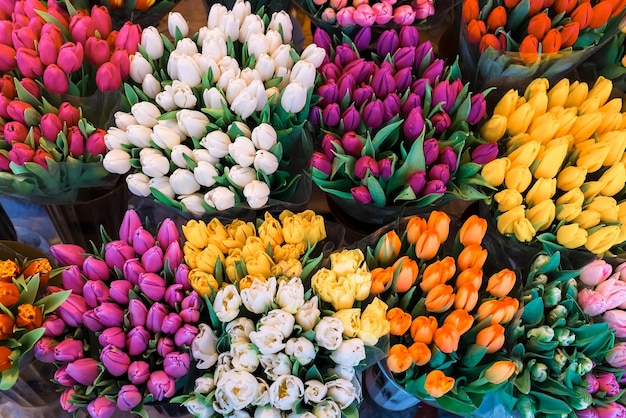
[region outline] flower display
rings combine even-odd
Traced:
[[[154,232],[143,226],[136,212],[128,210],[119,230],[119,239],[105,239],[100,250],[91,254],[76,244],[56,244],[51,247],[51,251],[61,265],[69,266],[62,273],[62,288],[72,290],[72,294],[43,324],[46,334],[35,346],[35,355],[39,360],[57,365],[54,381],[63,389],[60,400],[63,409],[70,413],[84,407],[92,417],[109,417],[117,410],[145,414],[144,406],[152,402],[166,402],[178,394],[185,383],[192,364],[190,348],[193,340],[199,331],[197,326],[202,308],[202,299],[189,285],[186,266],[181,263],[183,257],[179,233],[173,221],[167,217]],[[49,290],[54,294],[59,288]]]
[[[139,24],[142,28],[149,26],[156,26],[165,15],[173,9],[180,0],[97,0],[96,3],[100,6],[104,6],[108,8],[114,29],[119,29],[128,21]]]
[[[170,13],[168,25],[173,42],[152,27],[144,29],[141,39],[141,49],[130,58],[130,76],[134,84],[125,86],[125,96],[129,112],[116,112],[115,125],[109,129],[105,139],[108,151],[104,160],[104,167],[112,173],[125,174],[129,189],[134,195],[151,196],[164,203],[197,215],[207,212],[223,211],[236,206],[260,208],[278,201],[291,199],[301,180],[308,153],[308,140],[302,135],[318,67],[323,60],[324,51],[312,44],[300,56],[291,45],[292,25],[289,15],[284,11],[273,14],[272,18],[251,14],[249,2],[238,1],[231,11],[219,3],[212,6],[207,22],[193,38],[188,37],[188,24],[179,13]]]
[[[491,142],[501,141],[503,154],[482,168],[482,176],[488,185],[496,189],[492,205],[498,229],[502,234],[514,236],[518,241],[529,242],[535,239],[552,242],[570,249],[582,247],[595,254],[601,254],[624,241],[623,191],[626,177],[623,158],[625,147],[624,125],[622,121],[622,100],[618,98],[609,100],[613,83],[601,77],[590,89],[587,84],[563,79],[550,88],[547,79],[538,79],[529,85],[522,97],[516,90],[508,91],[495,107],[493,116],[481,127],[481,136]]]
[[[477,175],[481,165],[496,157],[497,148],[490,144],[484,144],[471,134],[470,127],[480,122],[485,113],[485,97],[483,93],[473,94],[461,80],[458,65],[445,66],[443,59],[435,58],[431,42],[419,42],[419,33],[415,27],[408,26],[401,29],[389,29],[378,38],[372,59],[359,57],[359,51],[370,45],[371,39],[367,30],[363,30],[357,41],[333,45],[328,34],[318,29],[315,34],[316,43],[327,50],[329,61],[320,68],[321,80],[315,92],[321,99],[311,110],[310,119],[319,144],[311,159],[314,181],[322,190],[344,201],[380,207],[397,205],[423,207],[447,197],[457,196],[465,201],[485,197],[469,185],[481,182]]]

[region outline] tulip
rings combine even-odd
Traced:
[[[394,344],[389,350],[389,351],[386,363],[389,370],[395,373],[400,373],[404,372],[409,369],[413,362],[412,358],[407,347],[402,344]]]
[[[151,393],[155,400],[160,401],[172,397],[176,391],[174,379],[166,374],[164,371],[155,371],[150,374],[147,384],[148,391]]]
[[[538,39],[536,40],[542,41],[544,37],[548,32],[551,29],[552,23],[551,19],[546,12],[533,15],[528,24],[528,34],[532,35]]]
[[[495,142],[503,137],[507,129],[508,117],[501,115],[497,115],[493,114],[495,115],[482,125],[480,131],[480,135],[485,141],[490,142]]]
[[[426,171],[418,171],[411,174],[407,180],[407,184],[408,184],[416,195],[422,192],[426,184]]]
[[[117,395],[117,400],[116,402],[117,408],[123,411],[129,411],[136,407],[143,399],[143,396],[135,385],[122,385]]]
[[[580,31],[588,27],[593,18],[593,8],[591,4],[580,3],[572,12],[570,16],[573,22],[577,22],[580,26]]]
[[[616,241],[620,233],[620,227],[618,226],[612,225],[603,227],[590,234],[589,235],[585,244],[585,248],[595,254],[601,254],[607,251],[611,247],[616,244]]]
[[[596,286],[607,279],[612,273],[612,267],[604,260],[595,260],[590,263],[586,264],[581,270],[579,277],[582,283],[588,286]]]
[[[421,135],[424,130],[424,121],[421,107],[417,107],[412,109],[406,119],[403,125],[403,132],[407,139],[411,142],[415,140]]]
[[[455,382],[454,378],[446,376],[441,370],[435,370],[430,372],[426,375],[426,379],[424,383],[424,388],[427,393],[434,398],[438,398],[444,395],[451,390],[454,386]]]
[[[351,188],[350,191],[354,200],[358,203],[367,204],[372,203],[373,199],[369,191],[366,186],[362,185]]]
[[[444,324],[447,324],[452,326],[458,331],[459,335],[462,335],[470,329],[475,319],[469,314],[469,312],[463,309],[456,309],[449,314],[444,320]]]
[[[17,66],[21,73],[26,77],[33,78],[41,77],[44,71],[44,67],[38,54],[34,49],[23,47],[19,47],[15,55],[17,63]]]
[[[417,257],[423,260],[429,260],[435,257],[439,250],[440,245],[439,236],[436,231],[428,230],[421,234],[417,241],[415,245],[415,253]]]
[[[499,324],[493,324],[478,332],[476,336],[476,345],[482,346],[486,348],[488,354],[492,354],[498,351],[504,345],[505,339],[504,332],[505,330],[503,326]]]
[[[527,35],[520,44],[519,49],[520,58],[523,62],[527,64],[531,64],[537,61],[539,57],[538,51],[539,45],[539,40],[533,35]]]
[[[164,319],[168,313],[167,308],[162,303],[156,302],[149,308],[146,319],[146,327],[149,331],[156,332],[160,332],[162,323]]]
[[[467,27],[467,39],[469,43],[475,44],[479,44],[481,39],[487,32],[487,28],[484,21],[475,19],[468,22]]]
[[[176,331],[174,338],[175,343],[177,346],[190,345],[192,344],[193,340],[198,333],[199,332],[197,328],[189,324],[184,324],[181,328]]]
[[[485,370],[485,378],[492,384],[497,385],[503,383],[509,379],[517,370],[515,363],[511,361],[496,361],[490,366]]]
[[[115,412],[116,408],[116,404],[114,402],[103,396],[99,396],[88,404],[87,409],[91,417],[104,418],[108,418],[112,417]]]
[[[422,74],[422,78],[427,80],[433,86],[439,78],[440,80],[443,74],[444,65],[444,61],[441,59],[436,59],[426,68]],[[417,54],[416,59],[417,61]]]
[[[453,304],[455,295],[454,295],[452,286],[447,285],[443,284],[439,284],[429,291],[426,297],[425,303],[426,309],[430,312],[444,312],[448,310]]]
[[[486,233],[487,223],[485,219],[481,218],[476,215],[471,215],[463,224],[459,232],[459,241],[466,247],[470,245],[480,245]]]
[[[98,337],[98,341],[102,347],[106,346],[110,344],[119,348],[124,348],[126,343],[126,335],[123,329],[119,327],[112,327],[104,330],[102,332]]]
[[[66,300],[57,308],[57,312],[68,326],[75,327],[82,325],[82,315],[89,309],[83,297],[77,294],[70,294]]]
[[[89,358],[81,358],[68,364],[66,368],[66,373],[77,382],[85,386],[91,386],[100,372],[100,363],[95,359],[87,357]]]
[[[102,302],[106,302],[110,300],[109,295],[109,287],[104,282],[97,280],[88,280],[85,284],[83,288],[83,296],[88,305],[93,308],[100,305]]]
[[[479,123],[482,119],[486,113],[486,103],[485,98],[483,94],[476,94],[471,97],[470,102],[471,107],[469,115],[467,117],[467,122],[470,124],[475,125]]]
[[[189,371],[190,358],[188,353],[171,352],[167,354],[164,358],[163,363],[164,371],[170,376],[174,378],[185,376]]]
[[[431,316],[429,317],[423,316],[419,316],[413,320],[410,329],[411,336],[414,342],[420,342],[426,344],[431,344],[433,338],[438,326],[436,318]]]
[[[51,314],[46,317],[41,327],[45,329],[44,335],[47,337],[57,337],[61,335],[65,332],[66,327],[65,323],[57,314]]]

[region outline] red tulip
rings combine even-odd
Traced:
[[[571,15],[572,22],[578,22],[580,26],[580,31],[588,27],[593,18],[593,8],[590,2],[583,2],[574,9]]]
[[[486,25],[483,21],[479,20],[473,20],[468,23],[467,28],[467,38],[469,42],[475,44],[479,44],[481,38],[487,31]]]
[[[462,7],[462,15],[464,23],[468,23],[473,20],[477,20],[479,17],[480,9],[479,5],[478,0],[464,0]]]
[[[548,53],[546,54],[555,53],[560,50],[562,43],[561,35],[558,29],[555,28],[550,30],[545,36],[541,43],[542,47],[542,53]]]
[[[567,48],[573,46],[577,40],[579,35],[579,28],[580,26],[578,22],[571,22],[564,25],[561,29],[561,48]]]
[[[530,64],[536,62],[538,58],[538,53],[539,41],[535,36],[531,35],[527,35],[522,41],[519,47],[519,52],[521,60],[526,64]]]
[[[106,62],[97,70],[96,77],[96,84],[100,90],[105,92],[118,90],[122,84],[122,80],[121,76],[120,71],[114,64],[110,62]]]
[[[552,23],[550,17],[545,13],[537,14],[531,18],[528,24],[528,34],[532,35],[541,41],[551,28]]]
[[[491,47],[497,50],[501,49],[500,43],[498,39],[495,35],[494,35],[490,33],[483,35],[483,36],[480,41],[479,50],[481,54],[488,48]]]
[[[507,21],[507,12],[504,6],[498,6],[493,9],[489,14],[487,21],[487,28],[493,32],[497,29],[506,25]]]
[[[613,8],[612,2],[608,0],[604,0],[592,7],[593,15],[591,19],[588,24],[588,27],[592,29],[596,29],[601,27],[606,24],[612,12]]]

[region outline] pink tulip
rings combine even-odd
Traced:
[[[12,75],[4,74],[0,79],[0,94],[5,97],[9,99],[15,98],[17,94],[14,81]]]
[[[175,349],[175,343],[171,338],[167,337],[160,337],[157,343],[157,353],[162,357],[164,357],[169,353],[173,352]]]
[[[83,316],[83,323],[86,328],[93,332],[98,332],[103,331],[106,327],[101,323],[99,318],[94,309],[90,309],[85,312]]]
[[[139,285],[139,276],[143,273],[145,273],[145,270],[139,259],[135,258],[131,258],[133,259],[126,260],[123,266],[123,270],[124,276],[128,281],[134,285]]]
[[[37,342],[34,347],[34,354],[35,358],[44,363],[54,363],[55,359],[54,353],[54,349],[58,342],[49,337],[44,337]]]
[[[103,348],[100,354],[100,360],[109,373],[114,376],[122,376],[128,372],[128,368],[131,362],[130,358],[127,353],[112,345],[108,345]]]
[[[112,22],[110,14],[108,8],[105,6],[100,6],[94,5],[91,9],[91,13],[92,21],[96,31],[99,33],[101,38],[106,39],[112,31]]]
[[[157,240],[161,248],[167,248],[171,243],[180,241],[180,235],[177,227],[175,223],[170,218],[166,218],[161,224],[157,232]]]
[[[599,293],[589,289],[582,289],[578,295],[578,302],[585,313],[591,316],[599,315],[603,313],[607,310],[606,306],[607,302],[603,295]]]
[[[369,4],[360,4],[355,10],[352,16],[356,24],[363,27],[367,27],[371,26],[376,23],[377,16],[372,8]]]
[[[161,303],[157,302],[152,304],[148,311],[146,319],[146,328],[152,332],[156,333],[161,331],[161,325],[165,317],[168,313],[166,306]]]
[[[78,406],[72,404],[73,397],[76,393],[75,389],[69,388],[61,393],[60,398],[60,402],[62,409],[69,413],[73,412],[78,410]]]
[[[147,381],[150,375],[150,368],[149,364],[144,361],[134,361],[129,365],[127,375],[130,382],[136,385],[142,384]]]
[[[18,29],[14,29],[12,34],[13,46],[17,51],[21,48],[24,48],[35,51],[35,42],[39,37],[30,27],[26,26]]]
[[[78,126],[69,126],[67,133],[67,138],[70,155],[76,158],[80,157],[84,154],[85,140],[84,136]]]
[[[116,410],[116,405],[114,402],[103,396],[99,396],[99,397],[92,401],[88,404],[87,409],[89,413],[92,418],[109,418],[113,416]]]
[[[588,409],[583,410],[579,410],[575,411],[576,417],[579,418],[599,418],[599,417],[598,413],[595,408],[591,407],[586,408]]]
[[[188,353],[171,352],[166,355],[163,362],[163,367],[165,372],[170,376],[174,378],[185,376],[189,371],[190,359]]]
[[[373,11],[375,15],[375,21],[376,25],[384,25],[390,22],[393,18],[393,5],[387,1],[381,1],[383,2],[375,3],[372,7]]]
[[[62,318],[61,318],[56,314],[51,314],[46,317],[41,327],[45,329],[44,335],[47,337],[57,337],[63,335],[66,329],[65,323]]]
[[[130,62],[129,55],[127,51],[123,49],[117,49],[113,51],[111,57],[110,62],[117,67],[120,73],[122,80],[124,80],[128,77],[130,68]]]
[[[166,249],[165,254],[164,252],[163,259],[164,265],[167,263],[169,269],[174,270],[181,264],[183,257],[181,247],[179,242],[172,242]]]
[[[597,378],[596,377],[596,376],[591,373],[587,373],[585,376],[585,380],[586,380],[588,385],[587,388],[587,392],[591,394],[593,394],[597,391],[599,387],[599,383]]]
[[[83,296],[88,305],[92,308],[96,308],[98,306],[103,302],[107,302],[110,300],[109,293],[109,288],[107,284],[102,281],[98,280],[88,280],[83,287]]]
[[[32,78],[36,78],[41,76],[44,71],[44,67],[39,56],[37,52],[33,49],[23,47],[17,49],[16,55],[17,65],[19,70],[24,76]]]
[[[47,113],[42,116],[40,121],[40,125],[43,137],[48,141],[55,142],[59,133],[63,130],[63,123],[56,114],[52,113]]]
[[[60,67],[55,64],[48,64],[43,74],[43,81],[44,85],[49,92],[55,94],[64,94],[68,91],[69,87],[69,80],[67,75]]]
[[[416,13],[410,5],[403,5],[398,7],[394,10],[393,17],[394,23],[401,26],[410,25],[414,22],[416,17]]]
[[[615,344],[613,348],[607,353],[606,357],[606,361],[612,366],[618,368],[626,369],[626,343],[622,342],[618,342],[620,343]]]
[[[118,241],[111,241],[105,245],[105,260],[110,268],[117,268],[122,270],[126,261],[127,260],[135,257],[135,253],[133,248],[125,242],[117,240]]]
[[[132,239],[132,246],[136,253],[140,255],[144,254],[147,250],[155,245],[156,240],[152,234],[148,231],[142,227],[138,227],[134,232]]]
[[[125,49],[129,54],[133,54],[138,51],[138,46],[141,41],[142,31],[140,25],[127,21],[120,29],[117,37],[115,41],[115,47]]]
[[[104,260],[97,258],[93,256],[88,256],[85,260],[83,264],[82,270],[85,277],[89,280],[104,281],[108,281],[110,277],[110,270],[108,266]]]
[[[139,275],[139,285],[141,292],[153,301],[158,302],[162,300],[165,294],[166,289],[165,280],[157,274],[151,272],[147,272]]]
[[[0,171],[5,172],[11,171],[10,170],[10,159],[3,154],[0,154]]]
[[[110,62],[106,62],[97,70],[96,75],[96,84],[98,87],[98,89],[104,92],[117,91],[121,87],[122,83],[122,79],[120,71],[114,64]]]
[[[164,297],[164,299],[169,306],[173,308],[178,304],[182,302],[185,296],[185,292],[183,288],[182,284],[175,283],[167,287]]]
[[[93,156],[103,155],[106,151],[106,146],[104,140],[104,136],[106,133],[106,131],[98,127],[87,139],[85,146],[85,150]]]
[[[158,272],[162,270],[164,265],[164,255],[163,251],[160,247],[155,245],[147,250],[141,257],[141,261],[146,271],[147,272],[154,273]]]
[[[105,39],[99,39],[95,37],[89,37],[86,42],[84,48],[85,53],[85,57],[88,63],[96,67],[99,67],[106,62],[108,62],[111,56],[111,51],[109,45]]]
[[[144,353],[148,347],[151,335],[143,326],[138,326],[131,329],[128,333],[126,341],[126,346],[129,355],[134,356],[138,356]]]
[[[66,42],[59,49],[57,57],[57,65],[68,74],[78,71],[82,66],[84,58],[84,50],[81,43]]]
[[[191,290],[191,286],[188,279],[189,267],[185,264],[180,264],[176,270],[175,275],[175,279],[176,283],[181,284],[185,290]]]
[[[170,398],[175,394],[176,390],[174,379],[166,374],[164,371],[156,371],[151,373],[147,385],[148,390],[153,396],[156,401],[161,401]]]
[[[133,237],[137,229],[142,228],[142,224],[138,214],[133,210],[127,210],[123,218],[119,231],[119,236],[121,241],[126,241],[129,245],[133,245]]]
[[[11,46],[3,44],[0,44],[0,71],[4,72],[8,72],[12,71],[16,68],[17,64],[16,55],[16,50]]]
[[[350,191],[354,200],[358,203],[365,204],[370,204],[373,200],[371,194],[365,185],[361,185],[351,188]]]
[[[356,10],[353,6],[349,6],[343,8],[336,13],[336,19],[337,23],[341,26],[351,26],[356,24],[353,16]]]
[[[190,346],[195,337],[198,333],[198,328],[189,324],[185,324],[176,331],[174,338],[175,344],[180,347],[184,345]]]
[[[581,271],[580,276],[580,281],[584,284],[588,286],[596,286],[608,278],[612,273],[612,267],[604,260],[595,260],[590,263],[584,266]]]
[[[68,364],[66,371],[71,377],[79,383],[85,386],[91,386],[100,372],[100,363],[96,360],[87,356],[86,358],[82,358]]]
[[[0,20],[0,44],[9,46],[13,47],[12,33],[13,29],[13,23],[9,20]]]
[[[435,9],[432,0],[418,0],[415,8],[416,18],[418,20],[422,20],[426,18],[435,14]]]
[[[16,121],[12,121],[4,124],[4,139],[9,145],[13,145],[15,143],[22,143],[26,140],[29,130],[26,125],[20,122]]]
[[[126,335],[123,329],[119,327],[112,327],[104,330],[102,332],[98,337],[98,341],[102,347],[103,346],[112,345],[121,349],[125,348],[126,342]]]
[[[610,402],[603,406],[597,406],[596,409],[599,418],[626,418],[626,408],[622,405],[615,402]]]
[[[101,323],[107,327],[121,327],[124,322],[124,311],[118,304],[111,302],[103,302],[98,306],[94,308],[96,314]]]
[[[68,297],[57,309],[57,312],[68,326],[75,328],[83,324],[83,315],[89,309],[83,297],[80,295],[71,293]]]
[[[79,110],[68,102],[63,102],[59,107],[58,118],[69,127],[77,125],[80,118]]]
[[[604,322],[608,323],[609,327],[615,331],[615,335],[620,338],[626,337],[626,311],[614,309],[608,310],[604,313],[603,318]]]
[[[72,338],[67,338],[57,344],[54,348],[54,357],[56,361],[67,362],[72,362],[84,357],[83,346],[83,342],[80,340],[76,340]]]
[[[603,296],[606,301],[606,309],[612,309],[626,303],[626,282],[619,280],[620,274],[616,274],[595,287],[595,291]]]
[[[76,385],[77,381],[67,373],[67,368],[68,364],[62,364],[56,371],[54,374],[54,380],[63,386],[67,387],[71,387]]]
[[[30,119],[29,115],[39,114],[29,103],[24,102],[20,100],[12,100],[7,106],[6,110],[10,118],[14,120],[22,123],[28,125],[27,119]]]
[[[110,297],[113,301],[123,306],[128,305],[129,301],[129,293],[134,287],[132,283],[126,280],[115,280],[110,283],[110,292],[109,290]]]
[[[143,399],[143,397],[136,386],[132,385],[123,385],[120,389],[117,396],[117,408],[123,411],[130,411],[138,405]]]
[[[92,37],[95,33],[95,25],[92,19],[92,17],[87,14],[83,13],[79,13],[71,17],[69,25],[69,28],[73,41],[84,45],[89,37]]]
[[[171,334],[171,335],[175,334],[178,329],[182,326],[183,321],[180,315],[174,312],[170,312],[164,319],[161,325],[161,331],[166,334]]]
[[[134,327],[139,326],[145,326],[148,313],[148,309],[142,301],[138,299],[130,299],[128,305],[128,316],[130,325]]]
[[[23,165],[27,162],[32,162],[35,154],[35,151],[28,145],[24,143],[15,143],[12,147],[8,154],[9,159],[13,162],[18,165]]]
[[[48,170],[48,161],[50,160],[54,160],[53,156],[49,153],[40,148],[39,148],[35,151],[35,155],[33,158],[33,162],[39,165],[46,170]]]

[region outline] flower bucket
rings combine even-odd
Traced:
[[[14,386],[10,390],[0,392],[0,396],[23,408],[41,407],[53,403],[58,403],[58,399],[59,395],[56,390],[56,386],[52,381],[56,368],[53,364],[46,364],[39,361],[34,358],[34,353],[31,352],[21,358],[19,375],[18,379]]]
[[[371,399],[378,405],[387,410],[394,411],[403,411],[415,406],[421,401],[418,398],[408,392],[396,382],[387,367],[384,361],[376,364],[364,371],[364,385]]]

